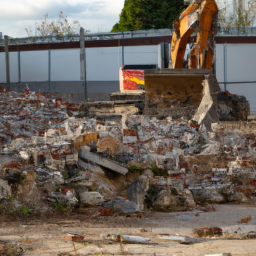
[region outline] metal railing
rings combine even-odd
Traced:
[[[157,29],[153,30],[148,30],[130,31],[114,33],[89,33],[85,34],[85,41],[109,40],[127,39],[134,38],[151,37],[172,36],[173,32],[173,29]],[[41,37],[39,36],[35,37],[13,38],[9,38],[9,45],[14,45],[35,44],[40,44],[44,43],[47,44],[51,43],[74,42],[80,42],[80,36],[78,33],[77,35],[53,36],[49,36]],[[223,29],[219,28],[217,36],[219,37],[224,36],[256,36],[256,27],[248,27],[240,30],[234,29]],[[5,45],[4,39],[0,39],[0,47]]]
[[[110,40],[123,39],[137,38],[144,37],[150,37],[171,36],[174,30],[170,29],[157,29],[155,30],[146,30],[132,31],[113,33],[89,33],[85,34],[85,41]],[[9,38],[9,45],[13,45],[34,44],[50,43],[73,42],[79,42],[80,40],[80,35],[76,35],[54,36],[36,37],[14,38]],[[0,39],[0,46],[4,46],[4,39]]]

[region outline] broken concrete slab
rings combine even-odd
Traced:
[[[8,199],[9,196],[12,195],[11,187],[9,186],[7,181],[0,179],[0,199]]]
[[[107,158],[96,154],[89,151],[90,149],[87,147],[81,147],[79,151],[79,157],[84,160],[89,161],[109,169],[120,174],[125,175],[128,173],[128,169],[118,163]]]
[[[139,211],[138,205],[135,203],[128,200],[115,200],[111,201],[105,202],[102,204],[103,207],[112,209],[113,212],[118,213],[129,214],[134,213],[138,213]]]
[[[204,124],[208,129],[210,129],[212,123],[215,123],[219,121],[219,119],[217,111],[217,94],[220,90],[220,88],[216,79],[213,75],[206,75],[204,80],[203,83],[203,97],[195,115],[194,114],[193,120],[194,120],[200,125]]]
[[[98,192],[93,192],[81,191],[79,194],[80,201],[85,204],[92,205],[96,205],[102,203],[104,201],[104,197]]]
[[[146,194],[147,189],[148,191],[149,185],[148,177],[144,175],[142,175],[137,179],[136,179],[128,189],[127,191],[128,199],[133,202],[135,202],[138,206],[139,210],[144,210],[144,202]]]
[[[161,239],[166,240],[176,241],[182,244],[193,244],[197,242],[197,239],[192,237],[186,236],[172,235],[168,235],[170,236],[160,236]]]

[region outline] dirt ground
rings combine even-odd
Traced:
[[[256,240],[226,240],[219,238],[207,239],[203,242],[190,245],[185,245],[159,238],[159,234],[168,234],[193,235],[193,229],[205,226],[211,227],[215,226],[220,227],[225,227],[238,224],[237,221],[246,216],[255,216],[248,225],[256,226],[256,208],[251,206],[237,205],[217,205],[215,212],[198,212],[162,213],[157,212],[145,213],[140,217],[113,216],[107,217],[88,218],[89,212],[71,214],[64,216],[48,217],[44,218],[28,217],[22,220],[17,220],[2,218],[0,224],[0,242],[17,243],[24,249],[27,256],[72,255],[160,255],[184,256],[203,256],[209,254],[231,253],[234,256],[256,256]],[[104,233],[116,234],[118,233],[136,235],[146,237],[151,239],[150,243],[146,244],[126,244],[104,240],[100,235]],[[82,233],[85,237],[85,242],[73,243],[61,237],[68,232]],[[183,215],[190,215],[190,220],[182,220],[177,217]]]

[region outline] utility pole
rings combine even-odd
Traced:
[[[10,89],[10,69],[9,54],[8,38],[8,36],[6,35],[4,36],[5,40],[5,51],[6,67],[6,77],[7,89]]]
[[[86,103],[88,100],[87,84],[86,73],[86,60],[85,45],[84,32],[84,28],[81,27],[80,30],[80,63],[81,77],[81,81],[85,82],[84,83],[84,99]]]

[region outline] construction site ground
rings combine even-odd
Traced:
[[[176,212],[172,213],[158,212],[152,212],[142,213],[141,216],[107,216],[89,217],[93,215],[94,209],[88,209],[75,213],[57,215],[53,217],[43,216],[39,217],[35,216],[28,216],[22,219],[15,219],[15,217],[0,217],[0,241],[8,241],[9,244],[14,244],[23,248],[25,251],[24,255],[32,256],[67,255],[151,255],[201,256],[212,254],[231,253],[232,256],[256,256],[256,245],[255,240],[228,240],[221,238],[213,238],[205,239],[205,242],[197,243],[191,245],[179,244],[180,243],[160,239],[158,235],[165,234],[171,234],[188,235],[193,236],[193,229],[204,226],[219,227],[226,227],[236,225],[238,220],[246,216],[255,216],[255,208],[251,205],[221,204],[214,206],[216,211],[206,212],[195,211],[193,212]],[[101,237],[101,233],[115,234],[117,233],[135,235],[149,238],[152,240],[147,244],[128,244],[106,240]],[[73,242],[62,238],[62,236],[70,232],[83,234],[86,239],[82,242]],[[190,220],[182,220],[178,217],[184,214],[190,216]],[[256,226],[256,218],[253,218],[248,225]]]

